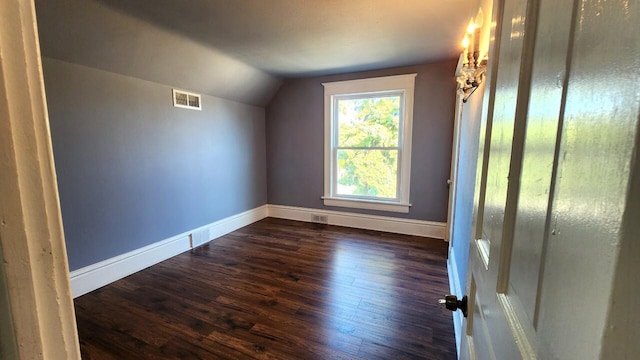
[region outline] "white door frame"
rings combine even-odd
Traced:
[[[452,145],[451,160],[450,175],[447,181],[449,188],[449,195],[447,221],[445,236],[444,240],[449,242],[449,251],[450,251],[453,243],[454,235],[454,226],[453,226],[455,215],[456,196],[457,194],[459,154],[462,121],[463,107],[463,101],[462,96],[458,95],[456,96],[453,128]],[[458,63],[455,74],[456,78],[459,74],[463,63],[463,58],[461,54]]]
[[[0,5],[0,113],[0,190],[3,194],[0,198],[0,242],[3,266],[7,290],[8,304],[0,309],[0,315],[10,318],[13,334],[2,334],[2,343],[11,345],[4,355],[21,359],[81,359],[69,279],[69,273],[61,217],[45,98],[34,2],[21,0],[2,0]]]

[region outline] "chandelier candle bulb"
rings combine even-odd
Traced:
[[[475,65],[476,64],[477,66],[480,60],[480,49],[479,45],[480,35],[480,30],[481,29],[477,28],[476,29],[473,36],[474,42],[474,53],[473,51]]]
[[[475,25],[473,21],[473,19],[471,19],[468,25],[467,30],[467,35],[464,37],[468,39],[469,37],[471,37],[470,42],[469,53],[473,54],[476,49],[475,46],[475,29],[476,31]]]
[[[467,35],[466,34],[462,42],[462,45],[464,49],[464,58],[465,64],[468,63],[468,55],[469,39]]]

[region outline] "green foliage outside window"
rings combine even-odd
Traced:
[[[338,179],[338,193],[344,195],[368,196],[382,198],[397,198],[397,193],[400,111],[400,95],[394,95],[377,97],[353,99],[338,99],[338,136],[337,153]]]

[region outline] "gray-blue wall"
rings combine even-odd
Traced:
[[[483,100],[482,94],[485,87],[481,87],[469,100],[462,108],[458,162],[457,190],[455,198],[455,212],[453,220],[453,234],[451,240],[457,268],[458,280],[461,287],[460,291],[464,291],[466,280],[470,241],[474,237],[472,233],[474,198],[480,133],[481,129],[480,124]]]
[[[70,269],[74,270],[139,248],[206,224],[266,204],[265,112],[262,108],[204,95],[202,99],[203,111],[197,111],[172,107],[171,86],[159,84],[56,60],[43,58],[43,67],[52,138]]]
[[[449,178],[456,85],[454,75],[457,59],[431,64],[339,75],[287,80],[281,87],[266,108],[268,204],[272,204],[373,214],[442,222],[446,222],[448,203],[448,189],[445,181]],[[379,212],[346,208],[325,207],[320,197],[323,195],[324,117],[324,95],[323,82],[402,74],[417,73],[415,89],[410,200],[413,205],[408,214]]]

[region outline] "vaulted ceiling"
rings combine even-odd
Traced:
[[[242,102],[264,106],[285,78],[339,73],[418,64],[456,57],[460,50],[460,42],[477,1],[461,0],[208,0],[36,0],[37,14],[43,55],[49,57]]]

